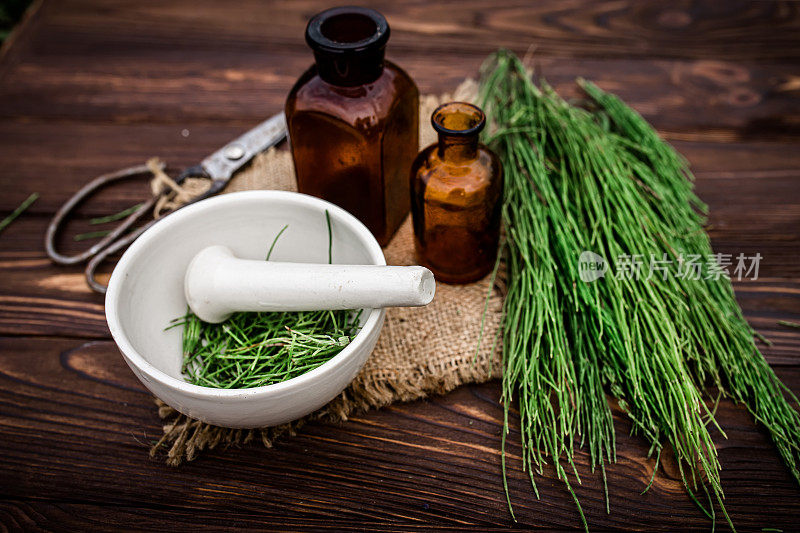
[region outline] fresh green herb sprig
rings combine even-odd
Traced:
[[[78,242],[86,240],[101,238],[106,236],[110,234],[112,230],[98,230],[96,231],[88,232],[77,234],[73,237],[74,241]]]
[[[0,233],[7,227],[32,204],[39,198],[39,194],[35,192],[27,197],[15,210],[6,217],[0,221]]]
[[[167,329],[183,327],[183,355],[182,372],[190,383],[213,388],[249,388],[275,384],[296,377],[322,365],[340,352],[354,339],[359,329],[361,311],[338,310],[330,311],[236,313],[223,323],[211,324],[204,322],[187,309],[186,315],[175,319]],[[328,260],[332,263],[332,228],[329,212],[325,211],[328,233]],[[265,257],[269,260],[278,240],[288,228],[288,224],[278,232]]]
[[[121,220],[131,215],[137,211],[142,207],[143,203],[139,203],[116,213],[109,215],[90,219],[89,224],[92,225],[100,225]],[[111,233],[111,230],[99,230],[77,234],[73,238],[74,241],[80,241],[101,238],[106,236]]]
[[[202,321],[190,312],[175,321],[173,327],[183,326],[183,358],[182,371],[188,381],[197,385],[218,388],[250,388],[278,383],[298,376],[320,366],[337,354],[352,341],[358,330],[360,312],[342,311],[315,311],[311,312],[283,312],[237,313],[221,324],[210,324]]]
[[[687,256],[713,257],[705,227],[705,207],[692,191],[692,176],[684,159],[663,141],[643,118],[617,98],[584,81],[578,81],[591,99],[590,107],[580,108],[562,100],[546,82],[535,84],[521,62],[510,52],[500,51],[483,66],[480,100],[490,120],[491,144],[502,160],[505,172],[503,217],[506,234],[507,295],[504,304],[503,335],[505,429],[502,440],[503,479],[509,506],[513,515],[506,477],[505,451],[511,402],[519,405],[523,465],[536,491],[534,476],[550,461],[575,500],[585,527],[586,521],[569,479],[581,482],[574,461],[575,447],[587,444],[592,468],[600,467],[605,482],[605,463],[615,460],[614,428],[606,394],[613,396],[633,422],[633,432],[647,440],[657,465],[665,448],[675,454],[681,478],[690,496],[713,521],[715,501],[732,527],[723,503],[719,459],[708,426],[720,429],[713,416],[720,397],[727,396],[745,405],[757,421],[765,426],[793,476],[800,481],[800,416],[790,402],[798,400],[777,378],[754,344],[753,331],[744,319],[727,276],[714,276],[705,263],[697,279],[677,276],[672,272],[643,279],[609,274],[591,283],[581,280],[578,258],[582,251],[591,251],[608,260],[621,257],[663,257],[674,265]],[[716,401],[706,392],[717,389]],[[699,502],[703,493],[710,504]]]

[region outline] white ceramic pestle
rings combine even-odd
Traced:
[[[393,266],[290,263],[236,258],[228,247],[216,245],[201,250],[192,260],[185,275],[184,288],[186,299],[193,312],[202,320],[213,323],[222,322],[236,311],[299,311],[424,306],[432,301],[435,291],[434,275],[428,269],[420,266]]]

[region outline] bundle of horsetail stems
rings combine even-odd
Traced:
[[[189,383],[214,388],[251,388],[283,382],[314,369],[331,359],[353,340],[359,328],[360,313],[348,310],[291,312],[237,312],[221,324],[211,324],[203,321],[187,309],[186,315],[175,319],[168,329],[183,326],[183,355],[182,372]],[[332,233],[330,217],[326,210],[328,234],[328,261],[332,263]],[[277,234],[265,256],[268,261],[278,240],[288,226],[284,226]]]
[[[716,502],[732,529],[720,480],[720,463],[708,426],[721,430],[714,417],[721,396],[745,405],[756,421],[765,427],[792,475],[800,482],[800,417],[791,404],[798,399],[779,381],[755,345],[754,336],[735,299],[730,279],[720,267],[702,261],[694,276],[677,275],[691,257],[714,257],[704,225],[706,208],[693,192],[693,178],[684,159],[639,115],[618,98],[581,79],[577,82],[589,98],[577,106],[563,100],[545,81],[535,82],[520,60],[510,52],[500,50],[482,66],[480,99],[489,119],[489,144],[503,160],[505,177],[503,213],[507,294],[504,302],[502,399],[505,409],[502,454],[503,483],[512,517],[513,509],[507,483],[506,444],[512,400],[518,404],[523,465],[538,496],[534,477],[550,461],[575,501],[584,527],[589,529],[570,480],[581,481],[574,461],[576,446],[588,446],[591,468],[601,470],[609,512],[606,464],[615,461],[615,437],[609,396],[632,421],[632,432],[646,440],[655,459],[654,479],[662,453],[674,453],[682,481],[691,498],[714,522]],[[655,257],[668,266],[651,277],[609,273],[593,282],[582,280],[578,257],[586,250],[611,262],[612,258]]]

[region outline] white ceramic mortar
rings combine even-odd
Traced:
[[[122,256],[111,277],[106,297],[106,315],[110,331],[128,365],[151,392],[182,413],[215,425],[240,428],[271,426],[297,419],[321,407],[338,395],[354,378],[375,346],[385,315],[384,309],[364,309],[361,329],[353,341],[332,359],[314,370],[282,383],[250,389],[214,389],[188,384],[181,375],[181,328],[164,331],[170,320],[185,314],[184,278],[188,265],[196,254],[207,246],[219,244],[229,247],[239,258],[263,260],[271,243],[284,225],[289,226],[278,241],[270,260],[311,263],[327,263],[328,235],[324,211],[329,210],[333,229],[333,263],[384,265],[385,260],[379,245],[367,228],[353,216],[331,203],[306,195],[281,191],[248,191],[219,196],[186,207],[166,217],[140,236]]]

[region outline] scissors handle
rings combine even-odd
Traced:
[[[104,295],[108,287],[96,280],[96,272],[100,265],[106,261],[108,257],[126,248],[136,240],[142,233],[148,229],[160,219],[153,219],[142,226],[95,252],[87,264],[84,272],[87,283],[91,289]],[[208,190],[181,207],[194,203],[217,194],[227,184],[227,180],[212,180],[211,186]],[[175,179],[176,183],[181,183],[188,177],[210,178],[202,166],[198,165],[186,169]],[[150,210],[159,197],[155,196],[148,202]]]
[[[145,202],[107,235],[89,248],[80,253],[72,255],[61,254],[56,248],[55,239],[64,220],[74,208],[88,197],[110,183],[142,174],[150,174],[149,168],[145,165],[138,165],[100,176],[83,187],[61,207],[51,221],[47,229],[45,237],[45,249],[47,254],[53,262],[63,265],[72,265],[84,262],[108,246],[135,224],[137,220],[152,209],[158,197],[152,197]]]
[[[96,292],[105,293],[107,287],[95,279],[97,268],[111,255],[125,248],[157,220],[151,221],[132,231],[130,230],[144,214],[151,211],[161,196],[170,189],[166,188],[146,201],[106,236],[83,252],[72,255],[61,254],[56,249],[55,240],[59,230],[68,214],[80,203],[100,189],[112,182],[143,174],[151,174],[151,169],[143,164],[100,176],[83,187],[59,209],[47,229],[45,237],[45,247],[47,254],[54,263],[65,265],[72,265],[88,261],[85,274],[88,285]],[[286,135],[285,114],[279,113],[263,122],[203,160],[200,164],[185,169],[174,181],[180,185],[187,177],[207,178],[212,181],[209,189],[186,204],[191,204],[216,194],[223,189],[236,171],[246,164],[258,153],[280,142]],[[159,167],[163,170],[165,165],[161,163]]]
[[[105,294],[107,290],[107,286],[96,280],[96,270],[108,257],[130,245],[135,240],[147,229],[158,220],[154,219],[114,242],[109,246],[96,252],[87,265],[84,272],[86,281],[90,288],[98,293]]]

